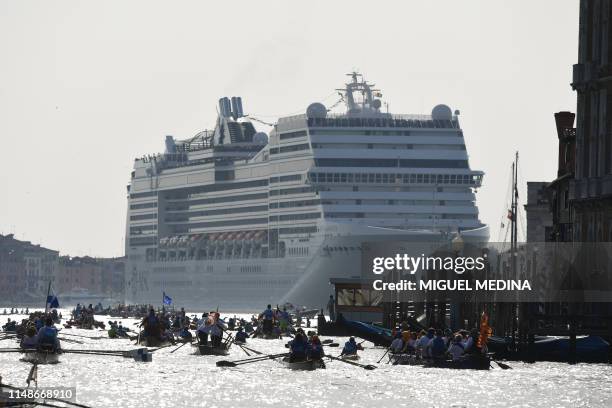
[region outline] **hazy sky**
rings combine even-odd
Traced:
[[[553,112],[575,109],[576,97],[570,86],[572,66],[577,60],[578,0],[304,1],[174,1],[0,1],[0,233],[10,233],[71,255],[122,256],[126,213],[126,186],[135,157],[162,151],[166,133],[183,139],[214,125],[218,97],[242,95],[245,112],[270,121],[279,116],[301,112],[313,101],[335,102],[333,91],[347,80],[344,74],[356,68],[381,89],[392,113],[429,113],[435,104],[444,103],[459,111],[472,168],[485,171],[484,187],[476,194],[482,220],[490,225],[492,240],[497,238],[514,150],[520,151],[522,181],[552,180],[556,173],[556,137]]]

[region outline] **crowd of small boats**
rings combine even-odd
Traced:
[[[190,345],[194,355],[207,356],[229,356],[232,345],[241,349],[250,357],[244,360],[218,362],[220,366],[232,366],[267,360],[276,360],[291,370],[313,370],[326,368],[325,359],[340,361],[371,370],[376,366],[360,364],[359,350],[363,350],[362,343],[357,344],[352,336],[337,356],[325,352],[324,347],[328,349],[341,347],[331,339],[320,340],[314,330],[309,330],[310,320],[304,328],[298,323],[295,315],[288,312],[286,307],[273,309],[269,305],[264,311],[248,320],[236,316],[222,319],[218,311],[188,316],[184,310],[149,309],[135,329],[122,326],[121,322],[109,321],[108,338],[129,340],[145,348],[130,351],[78,350],[63,350],[74,353],[130,356],[141,361],[151,361],[150,354],[157,349],[174,346],[173,352],[186,345]],[[35,364],[57,364],[63,348],[59,347],[59,337],[56,347],[24,342],[32,333],[32,328],[40,329],[42,321],[50,316],[56,324],[61,321],[55,311],[49,313],[35,312],[19,323],[10,320],[4,327],[0,340],[16,339],[20,344],[21,360]],[[404,347],[400,348],[395,344],[384,351],[388,358],[387,364],[457,369],[488,369],[491,365],[491,355],[484,352],[466,354],[460,358],[452,358],[446,354],[433,358],[418,350]],[[78,307],[72,312],[69,320],[64,323],[64,328],[101,329],[106,326],[91,324],[96,308],[89,307]],[[288,350],[284,353],[273,355],[264,354],[247,346],[247,338],[270,340],[287,339],[283,343]],[[67,342],[80,342],[72,337],[78,334],[66,333],[60,339]],[[59,336],[62,329],[53,327]],[[130,309],[142,312],[142,307]],[[398,332],[397,339],[406,336]],[[478,341],[475,333],[473,340]],[[96,337],[82,336],[92,339]]]

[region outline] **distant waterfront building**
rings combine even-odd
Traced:
[[[60,258],[57,283],[53,286],[59,294],[72,297],[83,294],[94,295],[100,295],[97,297],[112,299],[119,302],[123,301],[125,262],[125,258],[110,258],[74,257],[64,256]]]
[[[575,170],[576,130],[573,126],[575,114],[570,112],[556,112],[555,118],[558,140],[558,165],[557,178],[547,187],[547,191],[552,219],[552,227],[550,233],[547,237],[546,241],[564,242],[569,242],[573,240],[572,217],[572,209],[570,199],[570,194],[571,184],[574,179]]]
[[[544,242],[549,240],[552,228],[552,214],[551,214],[547,188],[549,182],[527,182],[527,192],[528,198],[525,207],[527,222],[527,242]]]
[[[576,161],[574,180],[571,183],[569,199],[571,203],[573,214],[573,241],[612,241],[612,114],[612,66],[610,58],[612,57],[612,6],[610,0],[580,0],[579,49],[578,63],[574,65],[572,88],[577,91]]]
[[[18,301],[25,303],[36,300],[44,299],[50,281],[54,281],[57,273],[59,252],[36,245],[28,241],[22,241],[15,239],[13,234],[0,235],[0,300],[9,302]]]

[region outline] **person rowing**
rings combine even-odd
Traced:
[[[250,336],[244,331],[243,327],[239,327],[237,332],[235,336],[235,342],[238,343],[242,343],[242,344],[246,343],[246,339]]]
[[[446,351],[446,345],[443,336],[443,331],[439,329],[435,331],[435,336],[430,343],[430,356],[434,359],[444,359]]]
[[[295,336],[293,340],[289,342],[290,353],[289,358],[290,362],[301,361],[305,360],[307,356],[307,352],[309,345],[305,335],[302,329],[298,329]]]
[[[463,339],[461,335],[457,334],[451,342],[451,343],[447,351],[450,356],[452,357],[453,361],[457,361],[461,359],[464,353],[464,346],[462,341]]]
[[[286,307],[283,307],[283,310],[278,312],[277,316],[280,324],[280,331],[283,333],[287,333],[289,328],[290,322],[290,316],[286,309]]]
[[[361,344],[357,344],[354,337],[350,337],[349,341],[346,342],[341,353],[341,355],[357,355],[357,351],[359,350],[363,350],[363,348]]]
[[[208,341],[208,334],[210,330],[209,327],[208,329],[209,323],[208,314],[204,313],[203,313],[201,318],[198,322],[197,333],[198,341],[199,345],[207,345]]]
[[[52,351],[54,352],[60,350],[60,344],[58,338],[58,332],[53,323],[52,317],[48,316],[45,319],[45,325],[38,331],[37,338],[37,347],[41,349]]]
[[[311,340],[308,346],[307,351],[307,357],[312,360],[319,360],[323,358],[325,354],[320,340],[318,336],[314,335]]]
[[[268,335],[272,334],[273,329],[274,317],[274,313],[272,309],[270,304],[268,304],[266,310],[262,311],[261,317],[263,320],[262,325],[263,323],[263,329],[262,327],[263,334]]]
[[[142,324],[144,331],[143,336],[147,338],[151,337],[156,339],[160,339],[161,335],[161,327],[159,319],[155,313],[155,309],[151,308],[147,316],[143,319]]]
[[[217,312],[213,312],[213,323],[210,331],[212,346],[215,347],[221,347],[221,344],[224,330],[226,329],[225,323],[220,319],[220,314]]]
[[[38,344],[38,340],[36,330],[34,326],[30,325],[29,325],[26,330],[25,334],[22,338],[20,343],[20,347],[23,349],[29,349],[36,348]]]

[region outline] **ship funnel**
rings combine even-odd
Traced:
[[[222,117],[229,117],[232,115],[231,108],[230,100],[226,97],[224,97],[219,99],[219,112]]]
[[[176,153],[176,145],[173,136],[169,135],[167,135],[165,141],[166,153],[171,154]]]
[[[232,112],[234,119],[237,119],[244,116],[241,97],[231,97]]]

